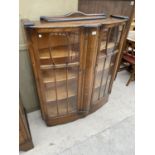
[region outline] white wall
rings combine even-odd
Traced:
[[[19,50],[20,48],[19,57],[19,75],[20,82],[19,80],[20,88],[20,92],[23,103],[25,107],[28,112],[38,109],[39,106],[38,101],[38,97],[36,91],[36,87],[34,79],[32,72],[32,69],[30,63],[28,52],[26,49],[26,45],[23,27],[22,28],[20,24],[20,35]],[[39,20],[39,17],[45,15],[49,16],[62,15],[73,11],[77,11],[78,5],[78,0],[20,0],[20,11],[19,9],[20,15],[20,19],[25,18],[27,18],[31,20]]]
[[[39,17],[44,15],[47,16],[63,15],[70,12],[75,11],[77,11],[78,7],[78,0],[20,0],[20,5],[19,3],[20,10],[19,8],[20,15],[20,19],[25,18],[27,18],[31,20],[39,20]],[[24,42],[23,36],[22,33],[21,26],[20,29],[20,44],[23,44]]]

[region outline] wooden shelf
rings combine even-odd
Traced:
[[[54,71],[50,71],[46,70],[43,71],[43,82],[46,84],[55,82],[55,76],[56,74],[56,81],[59,82],[67,80],[66,77],[66,69],[59,69],[55,71],[55,73],[54,75]],[[68,68],[68,80],[76,79],[77,77],[77,69]]]
[[[79,62],[72,62],[74,63],[63,64],[49,65],[42,65],[41,64],[40,69],[44,70],[53,69],[63,68],[70,67],[75,67],[79,66]]]
[[[76,112],[77,108],[77,101],[76,96],[74,96],[69,99],[69,104],[67,104],[66,100],[62,100],[61,102],[58,102],[58,112],[57,110],[57,106],[56,102],[48,103],[47,104],[47,109],[49,116],[54,117],[54,116],[65,115],[68,113],[72,113]],[[68,106],[68,111],[67,109]]]
[[[109,86],[108,88],[111,79],[111,75],[110,77],[109,75],[107,81],[104,81],[104,85],[103,82],[101,88],[98,86],[99,87],[94,87],[94,91],[92,101],[92,103],[96,103],[96,101],[101,99],[103,96],[103,95],[107,95],[108,94],[108,90]],[[100,96],[99,94],[100,91]]]
[[[118,46],[117,44],[114,50],[114,46],[115,46],[113,42],[110,42],[108,45],[107,50],[107,54],[105,50],[107,49],[106,48],[105,45],[106,47],[106,42],[105,41],[101,43],[99,56],[98,57],[99,59],[103,59],[112,54],[114,54],[118,53]]]
[[[52,87],[46,90],[45,94],[46,96],[46,102],[51,102],[55,101],[56,103],[56,90],[57,88],[57,101],[64,100],[62,99],[67,99],[67,95],[66,82],[62,83],[58,83],[57,81],[56,85],[56,89],[55,90],[55,86]],[[77,95],[77,81],[68,81],[68,98],[72,97]]]
[[[97,72],[102,72],[103,68],[103,63],[99,63],[97,68]],[[104,67],[104,70],[108,70],[110,68],[115,64],[113,63],[111,63],[109,67],[109,64],[106,63]]]
[[[69,49],[67,46],[62,46],[54,48],[53,49],[52,47],[51,52],[49,48],[45,48],[41,50],[38,51],[40,51],[39,56],[40,54],[40,59],[50,59],[50,52],[53,59],[58,58],[62,58],[69,57],[67,58],[74,57],[78,57],[78,53],[79,55],[78,51],[74,50],[74,51]]]
[[[94,88],[93,98],[92,99],[92,103],[96,103],[97,100],[101,100],[99,99],[103,96],[102,92],[103,94],[105,87],[105,85],[102,85],[101,88],[101,91],[100,88],[100,87]],[[100,91],[100,96],[99,97],[99,93]]]
[[[101,81],[102,73],[101,71],[99,76],[98,73],[95,80],[95,84],[94,88],[96,88],[100,87]],[[103,77],[102,86],[105,85],[106,81],[106,78],[104,78]],[[104,76],[106,77],[108,72],[108,70],[105,70],[104,72]]]
[[[100,47],[100,51],[107,49],[106,48],[106,41],[102,41]],[[109,42],[107,48],[108,49],[113,49],[115,47],[115,43],[113,42]]]
[[[108,56],[109,56],[113,54],[115,54],[119,52],[119,49],[118,51],[117,47],[115,51],[108,51],[107,55],[104,51],[100,51],[98,58],[101,59],[103,59],[107,57]]]
[[[100,96],[102,97],[105,90],[105,93],[108,93],[107,90],[108,92],[108,88],[107,85],[108,87],[111,79],[111,76],[108,76],[108,79],[106,79],[107,81],[104,80],[101,87],[101,92],[100,90],[101,94]],[[99,94],[100,85],[99,84],[97,88],[97,86],[95,87],[94,88],[94,100],[97,99],[97,98]],[[105,87],[106,87],[106,88],[105,89]]]

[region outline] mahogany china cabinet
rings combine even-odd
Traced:
[[[21,102],[19,105],[19,150],[21,151],[25,151],[29,150],[33,148],[33,144],[30,131],[29,126],[27,119],[26,113],[24,108]]]
[[[109,94],[110,94],[120,54],[120,50],[122,46],[122,42],[124,38],[124,28],[127,21],[123,16],[111,16],[107,18],[104,14],[87,14],[80,12],[75,12],[59,17],[50,17],[44,16],[40,17],[40,21],[33,22],[29,20],[23,20],[24,25],[27,38],[28,47],[38,91],[40,102],[42,117],[48,126],[69,122],[85,116],[95,111],[108,101]]]

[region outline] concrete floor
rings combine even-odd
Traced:
[[[30,126],[33,142],[35,147],[31,150],[26,152],[20,152],[20,155],[134,155],[134,101],[135,89],[134,91],[135,83],[131,82],[127,88],[125,85],[129,77],[129,72],[123,71],[119,73],[114,85],[112,93],[110,96],[108,103],[94,113],[82,119],[69,123],[52,127],[47,127],[44,122],[41,118],[40,111],[36,111],[28,114],[28,118]]]

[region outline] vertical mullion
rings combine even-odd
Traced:
[[[57,108],[57,115],[59,115],[59,109],[58,104],[58,100],[57,87],[56,73],[55,63],[52,56],[52,49],[50,45],[51,41],[50,35],[51,36],[50,34],[49,37],[49,45],[50,53],[49,51],[51,63],[54,65],[54,70],[53,68],[54,72],[54,79],[55,83],[54,81],[55,89],[56,100]]]
[[[100,94],[103,80],[104,73],[105,63],[106,65],[106,60],[107,60],[105,56],[104,61],[102,71],[102,73],[100,85],[98,97],[98,101],[100,98]]]
[[[72,61],[72,49],[70,43],[69,45],[70,41],[70,36],[67,31],[66,33],[68,44],[68,50],[69,48],[68,53],[68,59],[67,60],[69,59],[70,60],[70,56]],[[68,63],[71,61],[68,62],[69,61],[65,62]]]
[[[98,44],[98,48],[97,53],[95,66],[94,70],[94,73],[95,77],[94,75],[93,86],[91,98],[91,101],[90,106],[92,106],[93,102],[94,95],[95,89],[96,78],[97,74],[97,70],[99,59],[100,48],[101,40],[102,40],[100,35],[99,36],[99,37],[98,41],[99,39]],[[101,29],[99,31],[101,34]]]
[[[111,70],[111,65],[112,57],[113,53],[110,58],[109,69],[108,74],[106,80],[105,89],[104,87],[103,97],[104,97],[107,85],[108,79],[110,75],[109,74]],[[117,29],[116,28],[118,27],[115,27],[115,31],[114,35],[116,36],[114,50],[115,50],[117,42],[117,31],[116,33]],[[114,52],[114,51],[113,50],[113,52]]]
[[[111,69],[111,62],[112,58],[111,60],[112,56],[111,55],[110,59],[109,68],[106,80],[105,88],[104,89],[103,96],[104,98],[106,88],[107,86],[108,76],[109,78],[109,73]]]
[[[67,61],[66,64],[66,87],[67,99],[66,97],[67,103],[67,113],[69,113],[69,102],[68,89],[68,64],[70,61],[69,62]],[[68,59],[66,60],[71,60],[70,59],[70,57],[72,50],[71,51],[70,41],[69,34],[67,33],[66,33],[69,50],[68,48]]]
[[[59,112],[58,101],[58,97],[57,90],[57,86],[56,73],[56,69],[54,64],[54,73],[55,85],[56,98],[57,109],[57,113],[59,116]]]
[[[75,34],[74,34],[74,37],[72,38],[73,39],[73,42],[71,42],[71,49],[72,49],[72,53],[71,53],[71,61],[73,61],[75,57]],[[73,34],[71,34],[71,37]],[[72,40],[71,41],[72,41]]]
[[[52,35],[50,33],[49,38],[49,51],[50,59],[53,65],[55,65],[55,63],[53,59],[52,52],[52,46],[51,48],[50,43],[52,43],[51,40],[50,36]]]
[[[118,38],[117,33],[117,27],[115,27],[115,31],[114,35],[116,36],[115,41],[114,51],[113,52],[116,50],[117,40],[118,39],[117,36]],[[119,25],[118,27],[118,34],[119,32]]]
[[[124,29],[125,29],[125,26],[123,24],[121,32],[119,31],[121,33],[119,37],[118,43],[120,44],[120,41],[122,37]]]
[[[107,49],[110,37],[112,28],[109,28],[108,30],[108,34],[106,42],[106,54],[108,54],[107,51]]]
[[[79,41],[80,37],[79,39],[79,30],[78,32],[74,32],[74,37],[73,41],[74,39],[73,44],[73,48],[74,52],[73,59],[75,62],[78,56],[78,62],[80,59],[80,54],[76,51],[78,51]],[[77,84],[76,82],[77,90],[76,88],[76,93],[75,93],[77,97],[76,98],[76,109],[78,109],[78,105],[77,107],[78,101],[78,94],[77,94],[78,92],[78,88],[77,83],[78,85],[79,75],[79,68],[80,68],[78,65],[78,71],[76,76],[77,80],[76,79]],[[77,38],[78,42],[76,44],[76,40]]]
[[[78,55],[77,56],[78,47],[78,43],[76,43],[76,38],[78,35],[78,33],[75,33],[74,40],[74,45],[73,43],[74,47],[73,45],[74,53],[74,60],[76,60],[76,59]],[[79,39],[79,38],[78,37],[78,39]]]
[[[98,101],[99,100],[101,95],[100,96],[101,92],[101,89],[103,80],[104,74],[105,65],[107,60],[107,49],[110,36],[111,32],[111,28],[109,28],[107,34],[108,35],[106,41],[106,48],[105,53],[106,51],[106,57],[105,57],[103,66],[102,71],[102,75],[100,85],[98,97]]]
[[[68,66],[66,66],[66,86],[67,98],[67,113],[69,113],[69,104],[68,91]]]
[[[97,73],[97,65],[95,68],[95,76],[93,82],[93,88],[91,98],[91,103],[90,104],[92,105],[94,94],[95,85]],[[98,57],[97,56],[97,61],[98,61]],[[98,62],[97,62],[97,63],[98,63]]]
[[[83,76],[81,74],[81,66],[83,69],[83,60],[81,63],[81,58],[84,58],[84,54],[83,49],[84,51],[84,46],[81,45],[85,45],[81,42],[84,40],[84,36],[83,29],[81,29],[77,31],[77,49],[76,58],[79,63],[78,67],[77,65],[76,79],[77,77],[76,83],[77,87],[76,90],[76,94],[77,96],[75,97],[76,101],[76,111],[80,109],[81,109],[81,103],[82,103],[81,101],[83,100],[83,96],[81,95],[83,91],[83,89],[80,89],[84,86],[82,85],[83,81]]]

